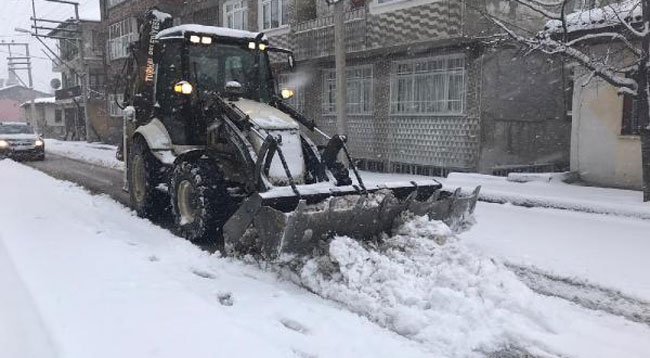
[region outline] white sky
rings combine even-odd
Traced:
[[[32,59],[34,83],[36,89],[47,92],[52,92],[49,83],[52,78],[60,78],[60,75],[51,71],[52,66],[51,62],[41,50],[45,50],[39,42],[28,35],[14,32],[15,27],[30,29],[30,17],[32,13],[31,0],[0,0],[0,41],[9,42],[13,40],[17,42],[29,42]],[[55,3],[44,0],[35,0],[37,17],[50,19],[63,20],[74,16],[74,7],[70,5]],[[80,18],[99,20],[100,15],[99,6],[99,0],[77,0],[80,4]],[[6,47],[0,47],[0,78],[7,78],[7,53]],[[27,76],[26,71],[18,71],[17,73],[27,84]],[[49,41],[51,48],[56,49],[54,41]]]

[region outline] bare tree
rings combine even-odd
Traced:
[[[615,1],[599,0],[586,2],[596,6],[596,8],[586,7],[574,13],[576,0],[509,0],[510,3],[523,6],[545,18],[548,22],[544,29],[534,35],[523,33],[514,26],[492,15],[486,14],[488,18],[512,39],[534,51],[560,55],[573,62],[590,72],[590,78],[599,78],[618,89],[620,93],[634,96],[637,101],[636,121],[640,126],[642,145],[642,157],[644,201],[650,201],[650,93],[648,80],[650,53],[650,0],[635,0]],[[604,53],[589,44],[608,42],[632,61],[612,60],[611,49]]]

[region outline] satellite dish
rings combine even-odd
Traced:
[[[50,86],[55,90],[59,89],[61,86],[61,81],[59,79],[55,78],[50,81]]]

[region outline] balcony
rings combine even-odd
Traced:
[[[334,55],[334,20],[332,15],[321,17],[294,25],[292,30],[295,43],[295,55],[298,60],[302,60],[330,56]],[[345,23],[346,29],[346,51],[350,52],[363,51],[366,47],[366,10],[362,8],[346,13]]]

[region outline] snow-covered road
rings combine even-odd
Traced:
[[[601,285],[619,290],[650,302],[650,221],[606,215],[575,212],[563,210],[539,208],[528,208],[504,204],[494,204],[481,202],[477,205],[476,216],[477,224],[462,236],[469,244],[479,248],[483,251],[512,263],[525,266],[532,266],[561,276],[582,278]]]
[[[434,224],[413,222],[392,239],[392,244],[375,253],[340,237],[332,247],[331,257],[343,266],[335,275],[320,269],[314,260],[291,279],[330,301],[326,301],[276,276],[277,268],[265,271],[256,266],[212,256],[142,219],[106,197],[91,196],[72,184],[54,180],[38,172],[9,161],[1,161],[0,168],[5,183],[20,183],[0,187],[0,198],[11,205],[0,206],[0,243],[11,263],[0,277],[0,344],[0,356],[21,357],[14,352],[29,353],[20,342],[31,338],[41,356],[75,357],[210,356],[235,352],[240,356],[338,356],[461,357],[494,352],[511,343],[544,357],[548,353],[571,357],[646,357],[650,349],[650,327],[602,312],[588,310],[561,299],[542,296],[530,291],[501,261],[532,265],[554,272],[556,268],[592,279],[606,277],[592,270],[593,262],[585,259],[571,267],[571,252],[553,260],[553,249],[540,250],[545,247],[544,232],[554,234],[556,250],[580,230],[579,226],[601,221],[601,216],[566,219],[567,235],[562,237],[558,222],[528,222],[527,212],[536,217],[550,213],[561,218],[571,213],[564,211],[527,211],[511,214],[509,205],[479,204],[477,225],[458,240],[442,246],[431,244],[431,232],[440,229]],[[12,321],[32,334],[13,338]],[[620,230],[626,222],[608,222]],[[404,248],[416,255],[403,255]],[[614,254],[612,262],[622,259]]]
[[[106,197],[92,196],[73,184],[58,181],[20,164],[6,160],[0,162],[3,184],[0,188],[0,247],[10,259],[2,263],[14,267],[0,275],[0,333],[0,357],[133,357],[203,357],[226,356],[249,357],[365,357],[428,356],[426,347],[383,329],[358,316],[289,283],[277,279],[276,275],[236,261],[214,257],[185,241],[135,216],[128,210]],[[25,342],[38,342],[39,349]],[[40,353],[30,355],[32,349]]]

